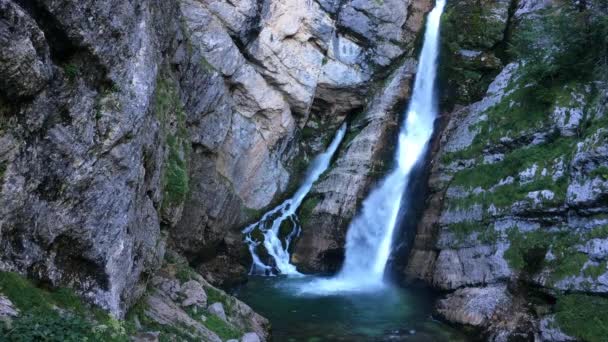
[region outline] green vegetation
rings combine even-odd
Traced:
[[[6,272],[0,272],[0,293],[4,294],[20,311],[20,315],[11,321],[0,323],[0,336],[12,341],[129,341],[125,326],[101,309],[83,303],[80,298],[69,289],[59,289],[51,291],[39,288],[18,274]]]
[[[571,294],[562,296],[558,298],[556,306],[556,320],[559,326],[568,334],[579,339],[590,342],[600,342],[605,341],[608,334],[608,298],[578,294]]]
[[[565,199],[567,188],[567,178],[565,173],[555,180],[553,178],[557,166],[561,161],[566,165],[571,158],[576,141],[570,138],[558,138],[547,143],[525,148],[517,149],[505,155],[502,161],[491,164],[483,164],[479,163],[475,166],[455,173],[452,182],[452,186],[461,186],[470,191],[478,187],[486,191],[475,193],[471,192],[469,196],[462,198],[450,200],[449,204],[451,208],[467,208],[477,204],[482,206],[485,212],[492,206],[498,209],[510,207],[515,201],[530,200],[527,196],[531,191],[548,190],[554,192],[554,198],[550,200],[545,199],[543,205],[562,203]],[[520,185],[519,173],[536,165],[536,171],[528,182]],[[499,181],[506,179],[511,176],[514,182],[498,185]],[[542,170],[546,170],[543,176]]]
[[[184,144],[179,144],[178,139],[174,136],[167,136],[167,144],[169,151],[166,163],[164,183],[164,201],[163,205],[166,205],[182,203],[186,198],[189,190],[189,183],[188,168],[186,160],[182,149]]]
[[[494,230],[493,225],[487,222],[483,221],[479,222],[469,221],[464,221],[457,223],[449,224],[447,227],[448,230],[453,233],[457,243],[463,242],[467,237],[471,237],[473,234],[477,233],[477,240],[483,243],[491,244],[496,242],[501,234],[498,231]]]
[[[579,80],[588,80],[597,75],[605,75],[608,67],[608,17],[600,15],[595,15],[591,9],[581,10],[572,6],[562,6],[561,8],[547,11],[536,20],[524,21],[521,27],[514,36],[510,51],[514,56],[526,63],[522,77],[523,82],[532,84],[528,91],[535,92],[557,85]]]
[[[187,133],[185,122],[185,116],[175,83],[169,76],[163,76],[159,80],[157,85],[155,103],[155,113],[161,125],[161,131],[165,136],[168,153],[165,162],[163,182],[163,209],[178,206],[186,200],[189,190],[189,185],[188,162],[191,151],[191,148]]]
[[[182,325],[163,325],[149,318],[145,312],[148,305],[146,296],[144,296],[132,307],[126,317],[127,326],[133,326],[136,320],[141,324],[141,331],[156,331],[160,332],[159,337],[160,341],[188,341],[197,340],[198,333],[193,327]],[[184,311],[193,319],[203,325],[215,333],[224,340],[235,338],[239,338],[243,333],[240,329],[214,315],[210,314],[207,310],[190,307]],[[173,274],[182,284],[187,281],[200,279],[200,277],[195,270],[191,268],[186,260],[172,252],[168,252],[165,257],[165,261],[161,273]],[[208,303],[211,304],[218,302],[222,303],[227,315],[234,314],[234,299],[221,291],[210,286],[204,286]]]
[[[549,231],[540,229],[529,232],[523,233],[515,226],[508,231],[508,238],[511,244],[504,257],[512,268],[533,274],[543,268],[547,268],[550,272],[550,282],[556,282],[570,276],[581,275],[595,279],[606,272],[606,261],[596,265],[591,264],[585,267],[589,256],[578,251],[577,245],[594,238],[608,238],[608,228],[601,226],[589,231],[581,232],[572,230],[566,227],[559,230]],[[550,250],[554,258],[546,261],[545,256]]]
[[[583,274],[585,277],[589,277],[595,280],[597,280],[599,276],[600,276],[605,273],[606,273],[608,264],[606,260],[596,265],[592,265],[587,267],[583,270]]]
[[[203,69],[204,70],[210,73],[217,71],[213,65],[209,63],[207,59],[203,57],[201,57],[200,62],[200,64]]]
[[[73,81],[80,73],[80,69],[76,64],[70,63],[63,66],[63,69],[68,80]]]
[[[319,203],[321,199],[313,194],[306,197],[298,209],[297,214],[303,227],[305,226],[311,216],[314,209]]]
[[[444,14],[442,15],[440,68],[441,88],[446,90],[448,107],[455,103],[465,104],[479,100],[485,92],[488,86],[501,67],[499,61],[489,63],[492,59],[486,57],[485,61],[475,58],[470,59],[460,56],[460,50],[489,51],[494,53],[504,36],[504,23],[493,13],[495,5],[485,2],[462,2],[448,2]]]
[[[145,313],[147,306],[146,301],[146,297],[144,296],[131,308],[126,317],[127,322],[133,322],[137,321],[141,326],[143,331],[155,331],[159,332],[159,340],[162,342],[168,342],[177,340],[182,341],[189,341],[193,339],[194,334],[191,327],[179,327],[167,324],[160,324],[148,317]]]
[[[222,340],[237,339],[242,336],[242,332],[237,329],[220,318],[214,315],[208,315],[206,320],[203,323],[208,329],[216,333]]]
[[[602,166],[595,169],[590,173],[591,177],[599,177],[603,179],[604,180],[608,180],[608,167],[604,166]],[[0,169],[0,175],[1,173],[1,167]]]

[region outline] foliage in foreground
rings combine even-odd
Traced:
[[[11,300],[20,312],[19,316],[9,321],[0,323],[0,340],[4,339],[14,341],[128,341],[127,331],[121,323],[102,310],[83,303],[79,297],[69,289],[61,289],[50,291],[38,288],[18,274],[7,272],[0,272],[0,292]]]

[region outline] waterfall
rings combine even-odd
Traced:
[[[290,275],[298,275],[296,268],[290,262],[289,247],[292,240],[297,237],[300,231],[299,223],[295,213],[314,183],[329,166],[332,157],[336,151],[345,134],[347,124],[342,124],[326,151],[316,157],[308,169],[304,181],[293,196],[265,214],[259,221],[248,226],[242,231],[245,235],[245,241],[248,245],[253,261],[250,274],[271,275],[278,273]],[[274,260],[275,266],[266,265],[256,251],[261,243],[267,252]],[[289,225],[290,231],[285,237],[285,242],[283,243],[280,236],[281,226],[285,224]],[[255,239],[256,233],[262,236],[261,242]]]
[[[347,235],[345,261],[341,270],[334,278],[317,280],[307,285],[302,292],[326,292],[367,290],[383,286],[384,271],[389,257],[394,233],[403,201],[416,200],[403,198],[412,169],[424,155],[433,132],[434,123],[437,113],[437,106],[435,90],[436,68],[439,46],[439,36],[440,20],[446,0],[437,0],[435,7],[428,16],[422,51],[420,56],[414,88],[410,103],[400,131],[396,153],[396,167],[364,201],[362,211],[350,224]]]

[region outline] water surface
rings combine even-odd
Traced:
[[[388,287],[374,292],[354,292],[320,295],[301,291],[318,279],[308,276],[295,278],[279,277],[250,277],[249,282],[241,287],[234,290],[235,295],[271,321],[272,327],[273,341],[279,342],[302,341],[389,341],[434,342],[464,342],[470,340],[460,332],[431,317],[433,294],[424,289],[415,289]]]

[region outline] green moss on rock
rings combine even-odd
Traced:
[[[556,306],[556,320],[561,329],[568,334],[584,341],[593,342],[605,342],[608,335],[608,298],[579,294],[563,295],[558,298]]]
[[[185,200],[189,191],[189,175],[188,164],[191,148],[186,128],[185,120],[185,116],[176,83],[168,75],[162,74],[158,81],[155,96],[155,114],[160,123],[161,131],[166,142],[167,155],[164,166],[162,183],[163,189],[163,209],[176,207],[182,204]]]

